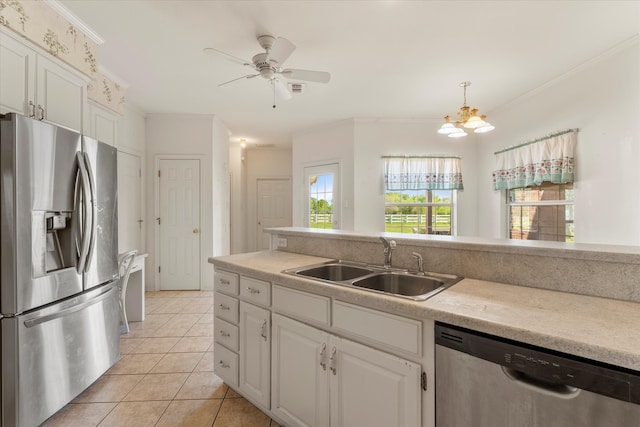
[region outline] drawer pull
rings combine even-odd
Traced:
[[[230,364],[228,364],[228,363],[221,360],[220,361],[219,363],[220,367],[227,369],[230,368]]]
[[[254,294],[260,294],[260,290],[258,289],[257,289],[251,287],[247,287],[247,289],[249,292],[249,293],[253,295]]]
[[[228,310],[226,311],[230,310],[230,307],[226,305],[223,304],[219,304],[219,306],[221,309],[222,310]]]
[[[226,279],[220,279],[220,283],[223,285],[230,285],[230,281]]]
[[[322,367],[323,371],[326,371],[326,343],[323,343],[322,346],[320,353],[320,366]]]
[[[227,332],[223,331],[225,330],[220,330],[220,335],[225,338],[227,338],[231,336],[231,334]]]

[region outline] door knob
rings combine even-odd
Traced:
[[[194,228],[193,231],[194,234],[198,234],[199,233],[199,229],[198,228]]]

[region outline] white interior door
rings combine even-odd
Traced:
[[[200,189],[200,159],[164,159],[159,161],[159,228],[159,250],[160,258],[159,273],[161,290],[195,290],[200,289]]]
[[[291,226],[292,222],[292,197],[291,182],[288,178],[285,179],[257,179],[257,211],[256,250],[270,249],[270,235],[264,232],[264,228],[287,226]]]
[[[117,157],[118,185],[118,252],[121,253],[132,250],[142,250],[142,227],[143,223],[141,210],[142,206],[141,189],[141,158],[138,156],[118,151]]]

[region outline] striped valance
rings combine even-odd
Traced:
[[[496,165],[493,174],[493,186],[495,190],[518,188],[541,185],[544,181],[559,184],[574,182],[574,150],[578,129],[571,129],[551,134],[519,145],[495,152]]]
[[[396,191],[409,190],[463,190],[463,184],[460,157],[430,156],[384,156],[384,180],[386,190]]]

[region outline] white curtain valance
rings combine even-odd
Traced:
[[[420,156],[412,156],[400,157],[384,156],[384,180],[386,190],[463,190],[463,185],[460,161],[460,157]]]
[[[493,185],[495,190],[510,189],[541,185],[544,181],[559,184],[574,182],[574,149],[576,141],[577,129],[571,129],[552,134],[520,145],[502,150],[495,153],[496,165],[493,175]]]

